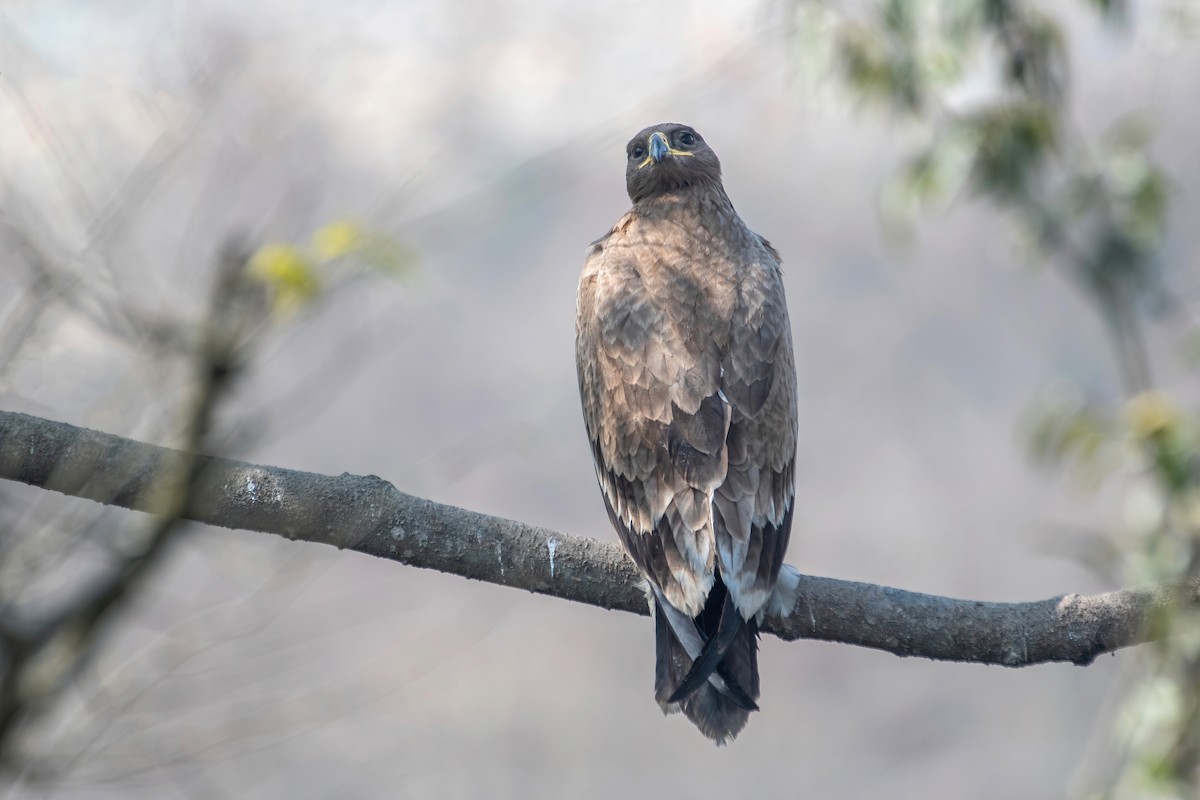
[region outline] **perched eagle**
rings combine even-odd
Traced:
[[[589,250],[580,279],[577,310],[577,369],[585,421],[606,508],[622,543],[652,590],[656,629],[656,699],[666,712],[680,710],[706,735],[721,745],[742,730],[759,695],[757,635],[762,613],[778,579],[789,537],[793,509],[796,438],[796,378],[779,256],[769,243],[744,225],[723,189],[719,159],[694,128],[662,123],[639,132],[627,145],[626,181],[633,207]]]

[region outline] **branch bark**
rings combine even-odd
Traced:
[[[377,476],[328,476],[201,455],[199,475],[183,517],[203,523],[280,535],[291,540],[317,542],[407,564],[610,609],[649,614],[638,574],[616,545],[494,517],[405,494]],[[878,649],[899,655],[1017,667],[1056,661],[1087,665],[1099,655],[1155,638],[1151,622],[1176,605],[1200,603],[1200,576],[1178,584],[1084,596],[1072,594],[1028,603],[997,603],[955,599],[863,583],[801,575],[788,567],[762,629],[786,640],[816,639]],[[161,477],[178,474],[187,454],[109,434],[22,414],[0,411],[0,477],[103,503],[151,513],[161,507],[162,493],[170,490]]]

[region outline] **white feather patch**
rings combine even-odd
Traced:
[[[800,573],[789,564],[784,564],[781,568],[778,579],[771,595],[764,607],[763,611],[773,617],[782,618],[789,616],[795,608],[801,577]]]

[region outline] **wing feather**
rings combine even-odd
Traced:
[[[777,577],[790,528],[795,437],[795,380],[789,329],[777,256],[762,239],[749,240],[755,262],[749,266],[718,257],[702,267],[682,257],[695,249],[680,225],[643,226],[632,212],[590,249],[581,278],[577,319],[577,363],[585,419],[605,504],[626,550],[666,601],[692,618],[701,613],[718,569],[740,614],[748,620],[763,606]]]

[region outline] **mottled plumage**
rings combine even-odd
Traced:
[[[778,577],[790,533],[796,436],[796,383],[790,333],[778,253],[739,219],[721,184],[719,160],[693,128],[666,123],[639,132],[627,146],[627,186],[634,206],[589,250],[580,280],[577,313],[577,367],[585,420],[606,508],[623,545],[651,586],[656,606],[656,698],[665,710],[679,709],[718,744],[732,738],[744,725],[758,695],[757,623]]]

